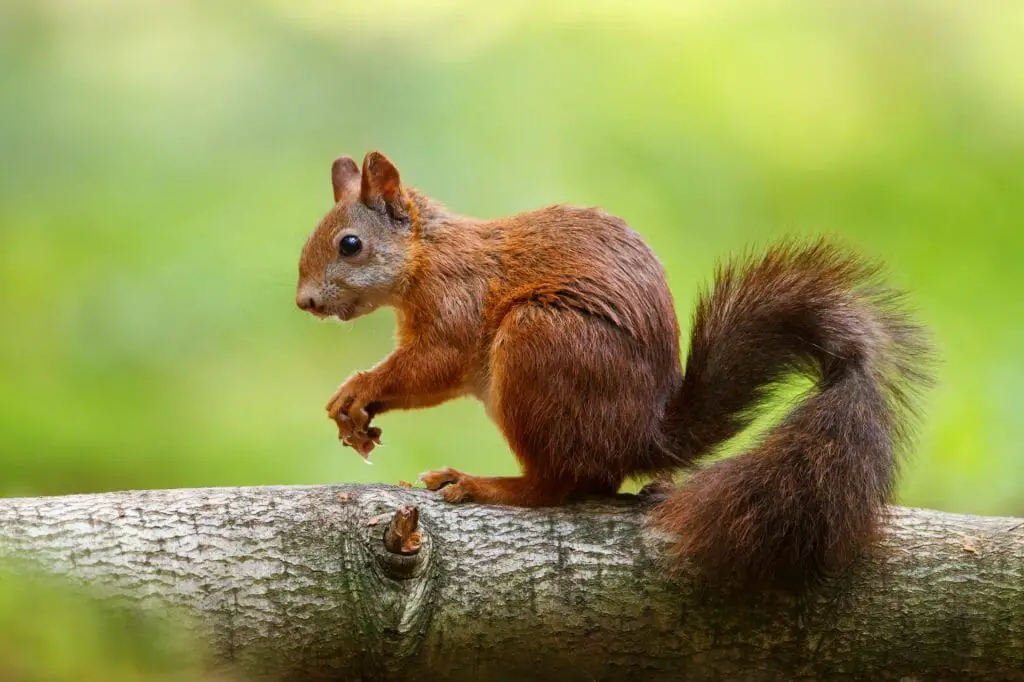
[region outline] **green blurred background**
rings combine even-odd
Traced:
[[[0,17],[0,495],[37,495],[148,487],[412,480],[422,469],[448,464],[478,473],[511,473],[515,462],[479,405],[468,400],[417,413],[390,414],[379,419],[387,442],[368,467],[338,443],[322,404],[347,375],[387,354],[394,321],[386,311],[346,326],[318,323],[293,305],[297,258],[304,238],[331,203],[328,168],[334,156],[382,149],[399,165],[404,179],[463,213],[493,217],[556,202],[596,204],[624,217],[647,238],[666,265],[682,319],[717,258],[782,235],[831,233],[888,265],[892,281],[908,290],[941,349],[940,385],[928,395],[921,441],[901,486],[901,502],[960,512],[1024,515],[1022,297],[1024,284],[1024,4],[1018,1],[900,0],[834,3],[696,0],[685,2],[345,2],[93,0],[6,0]]]
[[[297,258],[304,238],[331,203],[328,167],[335,155],[382,149],[398,163],[405,179],[461,212],[493,217],[558,201],[598,205],[623,216],[647,237],[667,266],[682,319],[717,258],[779,235],[830,232],[888,264],[893,282],[908,289],[941,348],[940,387],[929,395],[922,442],[903,479],[902,502],[974,513],[1024,513],[1021,401],[1024,340],[1019,301],[1024,290],[1024,7],[1018,2],[685,3],[259,2],[29,1],[6,3],[0,15],[0,174],[0,433],[0,495],[35,495],[129,488],[413,479],[422,469],[447,464],[482,473],[512,472],[515,465],[496,429],[472,400],[379,419],[387,440],[368,467],[338,443],[322,404],[347,375],[387,354],[394,320],[386,311],[346,326],[319,323],[293,306]]]

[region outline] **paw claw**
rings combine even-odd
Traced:
[[[373,440],[364,432],[356,432],[344,439],[343,443],[354,449],[366,460],[377,444],[377,441]]]
[[[365,411],[360,409],[356,414],[361,415],[362,419],[355,418],[351,415],[340,413],[333,417],[338,429],[338,438],[346,446],[353,447],[365,460],[376,445],[380,445],[382,432],[380,428],[368,425],[369,417]]]
[[[326,407],[326,411],[332,419],[336,419],[340,416],[347,416],[349,407],[353,401],[353,397],[336,395],[329,402]]]
[[[463,475],[459,472],[450,468],[443,469],[425,472],[420,475],[418,480],[423,483],[428,490],[439,490],[451,484],[457,484],[461,479]]]
[[[452,504],[470,501],[470,496],[461,481],[444,487],[439,492],[440,496],[447,502]]]

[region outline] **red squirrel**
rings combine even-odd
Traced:
[[[599,210],[558,205],[493,220],[463,218],[402,182],[396,166],[380,152],[371,152],[360,167],[348,156],[335,160],[331,170],[335,204],[308,238],[300,257],[297,305],[314,315],[348,321],[386,305],[397,309],[397,348],[376,367],[347,379],[326,405],[343,441],[366,457],[381,437],[370,419],[389,410],[429,407],[463,395],[476,396],[501,430],[523,471],[518,477],[477,477],[448,468],[423,474],[421,481],[448,501],[523,506],[558,505],[577,494],[614,495],[626,478],[650,476],[664,482],[673,471],[690,468],[749,425],[774,387],[793,374],[811,377],[815,384],[803,401],[747,452],[699,469],[651,511],[650,522],[675,538],[669,556],[693,562],[707,574],[753,585],[802,583],[848,566],[877,533],[914,417],[914,391],[929,380],[924,369],[929,349],[923,329],[907,318],[897,294],[877,283],[878,269],[822,240],[803,245],[789,241],[719,267],[712,287],[701,295],[694,313],[685,372],[680,363],[680,331],[662,265],[641,237],[619,218]]]

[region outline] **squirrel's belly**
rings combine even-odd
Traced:
[[[497,422],[494,410],[494,398],[492,390],[491,374],[489,368],[482,368],[468,379],[464,387],[465,394],[472,395],[482,403],[486,414],[492,421]]]

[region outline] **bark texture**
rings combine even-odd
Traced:
[[[0,556],[19,557],[111,596],[169,613],[181,613],[210,642],[220,665],[239,668],[249,679],[300,680],[405,679],[497,680],[730,680],[763,679],[1024,680],[1024,520],[964,516],[895,507],[878,548],[849,572],[798,598],[772,594],[740,598],[703,583],[690,571],[670,578],[657,561],[668,540],[644,527],[645,504],[633,497],[538,510],[446,505],[425,491],[379,486],[336,486],[179,490],[0,500]]]

